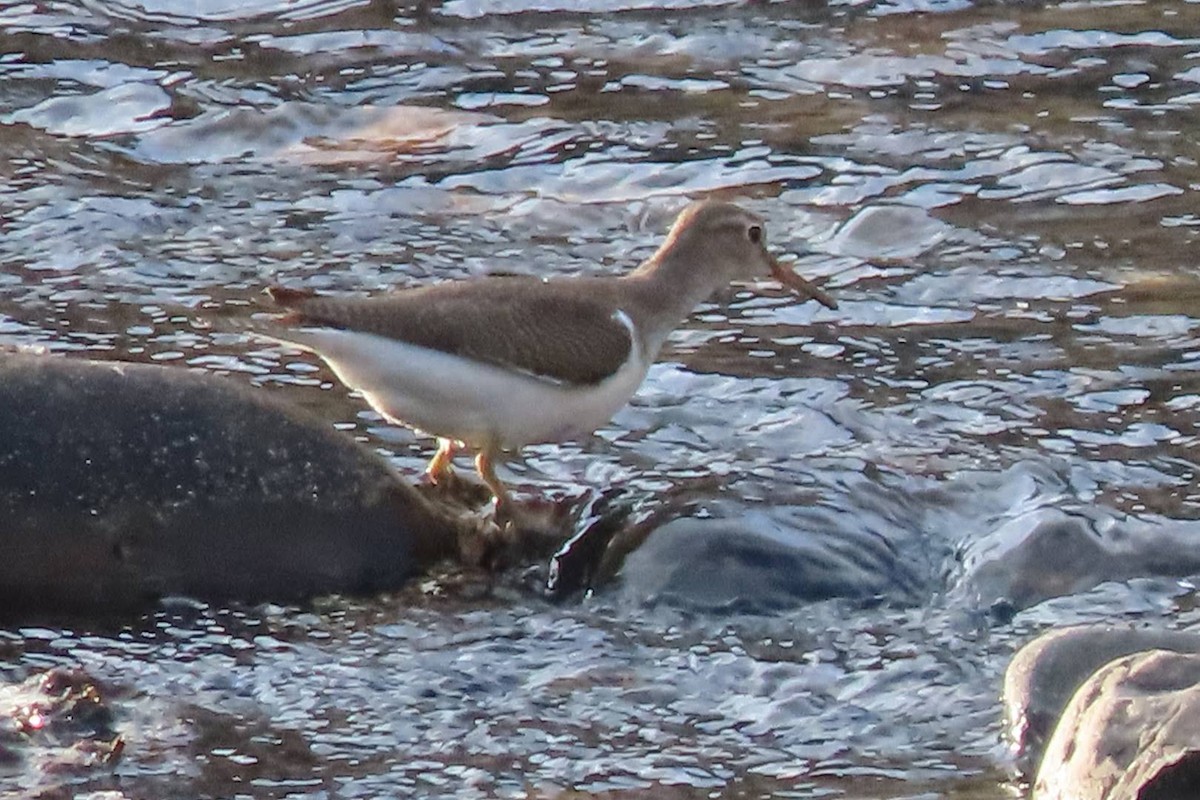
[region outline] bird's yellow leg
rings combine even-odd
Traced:
[[[506,521],[511,509],[511,501],[507,489],[497,476],[494,469],[494,460],[497,450],[491,447],[484,447],[479,450],[475,460],[476,469],[486,485],[493,493],[496,503],[496,519],[500,522]]]
[[[431,483],[435,485],[442,484],[453,475],[452,460],[460,448],[459,444],[453,440],[439,437],[437,451],[427,466],[426,473]]]

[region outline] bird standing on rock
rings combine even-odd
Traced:
[[[834,309],[837,305],[828,295],[776,261],[767,249],[763,220],[731,203],[702,200],[682,210],[658,251],[630,273],[620,276],[543,279],[532,277],[485,277],[406,289],[379,298],[337,298],[275,286],[267,290],[276,303],[290,312],[279,321],[290,327],[264,335],[314,353],[327,362],[342,382],[359,393],[387,420],[433,434],[440,444],[426,471],[435,484],[449,476],[453,455],[464,446],[476,449],[476,469],[495,497],[497,519],[508,518],[510,499],[493,466],[500,451],[530,444],[568,441],[588,434],[608,422],[638,389],[668,335],[703,301],[728,283],[771,276],[800,295]]]

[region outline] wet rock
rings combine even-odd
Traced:
[[[912,259],[931,249],[949,236],[953,229],[950,225],[931,216],[923,209],[904,205],[866,206],[844,223],[826,245],[826,249],[834,253],[859,257],[865,259],[902,261]]]
[[[139,605],[170,594],[210,599],[291,600],[321,593],[369,591],[397,586],[431,560],[450,554],[470,524],[405,485],[384,460],[317,420],[232,381],[180,369],[0,353],[0,587],[0,610],[63,609],[86,611]]]
[[[248,107],[219,110],[158,128],[141,136],[135,151],[139,157],[163,163],[184,162],[193,163],[252,158],[330,166],[385,162],[401,154],[432,146],[457,147],[483,146],[484,150],[471,156],[482,160],[500,145],[478,141],[489,137],[480,134],[481,129],[503,122],[499,117],[466,111],[402,105],[382,107],[365,105],[347,109],[330,109],[326,105],[302,102],[285,102],[266,110]]]
[[[124,740],[114,728],[114,715],[103,687],[83,671],[56,668],[30,677],[21,683],[0,686],[0,785],[19,786],[30,792],[37,786],[61,781],[58,777],[116,764],[124,751]]]
[[[677,519],[653,531],[642,545],[630,553],[617,573],[617,593],[624,599],[640,604],[664,604],[693,610],[767,613],[835,597],[863,599],[886,595],[898,598],[906,596],[913,581],[889,546],[860,536],[853,541],[838,541],[835,536],[786,528],[762,516],[753,514],[737,519]]]
[[[1083,592],[1106,581],[1145,576],[1188,576],[1200,570],[1200,555],[1191,544],[1197,532],[1196,523],[1174,522],[1158,524],[1117,517],[1100,509],[1066,511],[1054,508],[1042,508],[1010,520],[972,545],[964,560],[965,575],[960,587],[973,604],[983,607],[1003,606],[1017,612],[1048,599]]]
[[[1126,656],[1108,663],[1084,683],[1071,699],[1049,743],[1033,791],[1033,800],[1115,800],[1127,798],[1154,800],[1194,798],[1200,790],[1200,655],[1155,650]]]
[[[1066,706],[1079,687],[1099,669],[1113,660],[1135,653],[1151,650],[1165,650],[1183,653],[1200,653],[1200,636],[1192,633],[1128,628],[1105,625],[1085,625],[1050,631],[1029,643],[1014,656],[1005,674],[1004,687],[1004,703],[1010,738],[1016,753],[1018,769],[1028,778],[1036,773],[1046,744]]]

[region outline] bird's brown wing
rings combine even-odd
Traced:
[[[497,366],[518,370],[539,378],[566,385],[593,385],[612,375],[629,357],[633,344],[630,328],[619,318],[607,284],[593,279],[568,279],[548,282],[528,277],[493,277],[451,282],[405,290],[378,298],[337,298],[275,287],[268,291],[278,304],[294,312],[283,321],[300,326],[324,326],[375,334]]]

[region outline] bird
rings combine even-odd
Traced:
[[[285,314],[275,319],[266,337],[311,352],[327,363],[341,382],[358,393],[387,421],[436,436],[439,445],[425,472],[435,486],[450,478],[452,459],[464,448],[474,449],[476,470],[493,496],[496,520],[510,519],[511,497],[494,470],[501,453],[528,445],[565,442],[585,436],[607,423],[635,394],[668,337],[699,304],[730,283],[768,277],[833,310],[837,303],[826,293],[778,261],[768,252],[764,219],[730,202],[706,200],[691,203],[679,214],[658,250],[633,270],[622,275],[545,278],[507,275],[479,277],[404,288],[383,296],[351,298],[319,294],[310,290],[271,286],[265,291]]]

